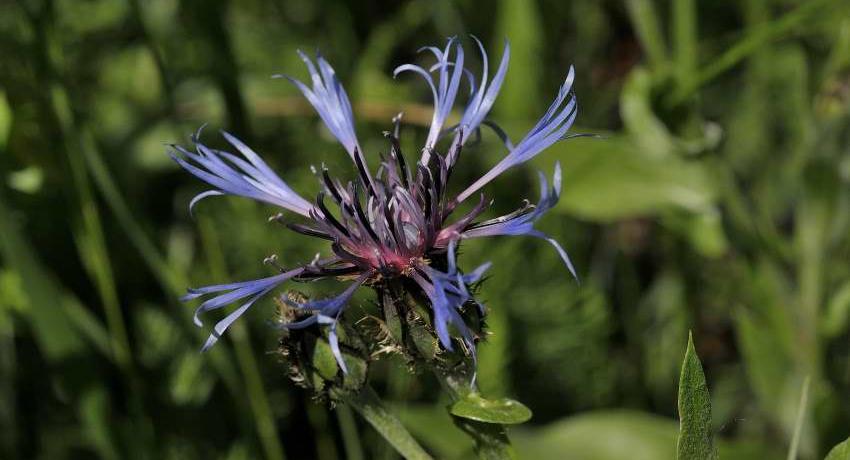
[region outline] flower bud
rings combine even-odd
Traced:
[[[320,327],[318,323],[303,328],[293,329],[281,327],[282,333],[279,344],[279,353],[287,365],[290,378],[298,385],[312,390],[317,398],[325,398],[336,399],[340,392],[358,392],[365,383],[369,364],[368,351],[358,331],[340,321],[336,329],[342,358],[347,372],[343,371],[332,351],[327,328]],[[307,302],[306,296],[296,291],[290,291],[286,294],[288,302],[278,299],[278,323],[287,324],[298,320],[300,312],[289,305],[293,303],[302,304]]]

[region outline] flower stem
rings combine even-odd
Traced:
[[[386,409],[373,389],[368,385],[356,393],[339,394],[338,399],[350,405],[365,419],[406,459],[419,460],[428,460],[432,459],[403,426],[399,420]]]
[[[511,445],[504,426],[499,424],[480,422],[457,416],[452,416],[455,424],[457,426],[473,439],[476,453],[480,459],[485,460],[515,459],[516,455]]]
[[[500,424],[477,421],[462,417],[456,416],[450,413],[455,425],[473,439],[475,452],[481,460],[490,460],[515,459],[516,455],[510,443],[505,427]],[[471,380],[463,375],[454,375],[449,372],[444,372],[437,368],[432,366],[433,372],[442,386],[450,396],[453,402],[457,401],[476,391],[474,385]]]
[[[450,397],[453,404],[473,394],[478,392],[475,384],[476,362],[468,355],[455,352],[448,352],[444,359],[435,359],[433,347],[423,345],[428,341],[418,341],[414,339],[411,344],[418,350],[419,356],[416,362],[431,370],[444,390]],[[504,425],[497,423],[490,423],[457,416],[451,413],[451,405],[448,410],[455,424],[473,440],[475,452],[482,459],[513,459],[517,456],[510,443]],[[416,310],[420,317],[428,318],[427,307],[415,298],[408,296],[404,305],[408,308]],[[392,305],[390,301],[382,304],[386,313]],[[416,331],[417,326],[410,326],[410,334]],[[433,341],[434,347],[439,346]]]

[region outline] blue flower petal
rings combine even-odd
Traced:
[[[214,329],[203,348],[205,350],[212,346],[231,324],[246,311],[259,299],[283,282],[302,273],[305,269],[299,268],[270,277],[254,280],[209,286],[192,289],[180,300],[187,301],[209,294],[222,293],[206,300],[196,309],[193,320],[198,327],[204,326],[200,320],[200,314],[212,310],[218,309],[242,299],[248,298],[250,299],[214,326]]]
[[[577,101],[572,89],[575,73],[574,68],[570,67],[569,72],[556,98],[550,106],[546,113],[521,141],[498,163],[489,171],[457,196],[455,202],[460,203],[505,171],[529,160],[556,142],[565,138],[577,115]]]
[[[544,175],[540,172],[540,199],[532,211],[514,213],[478,223],[461,233],[461,238],[465,239],[482,237],[514,235],[523,235],[541,238],[552,244],[562,259],[565,265],[575,279],[579,279],[572,263],[565,250],[555,240],[544,233],[534,228],[534,223],[557,204],[560,198],[561,178],[561,172],[560,163],[556,163],[555,171],[553,177],[553,185],[550,189]]]
[[[296,86],[315,109],[329,130],[342,145],[353,159],[358,155],[362,155],[355,132],[352,108],[347,94],[331,66],[321,55],[317,55],[318,71],[315,65],[306,54],[299,50],[298,54],[306,65],[312,81],[312,89],[297,79],[286,75],[275,75],[274,78],[286,78]]]
[[[202,144],[197,137],[193,137],[198,153],[193,153],[180,146],[173,146],[174,150],[170,154],[173,160],[193,175],[215,187],[215,190],[206,191],[194,197],[190,204],[190,213],[198,201],[210,196],[227,194],[245,197],[279,206],[307,217],[313,205],[294,191],[252,150],[233,136],[225,132],[224,136],[248,161],[227,152],[211,149]]]

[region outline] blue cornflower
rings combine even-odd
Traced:
[[[329,240],[331,255],[269,277],[248,281],[190,289],[184,300],[207,297],[196,310],[195,321],[200,327],[199,314],[238,302],[243,304],[216,324],[203,349],[211,347],[228,327],[258,300],[285,281],[325,278],[355,279],[339,296],[299,303],[287,300],[301,316],[283,327],[294,329],[319,324],[328,326],[329,343],[342,370],[346,369],[338,346],[337,323],[353,293],[362,285],[377,287],[389,280],[400,279],[430,301],[434,331],[445,350],[454,349],[450,326],[461,335],[457,338],[473,353],[476,338],[460,314],[464,305],[477,304],[466,286],[478,281],[489,267],[488,263],[465,275],[456,267],[456,248],[463,239],[505,235],[526,235],[544,239],[554,246],[574,277],[576,273],[565,251],[555,240],[534,228],[534,223],[558,202],[560,190],[560,168],[557,164],[551,189],[541,172],[541,198],[536,206],[527,203],[513,213],[483,221],[476,220],[491,204],[479,190],[506,170],[526,162],[557,141],[565,139],[578,111],[572,87],[574,76],[572,67],[547,112],[520,142],[512,145],[501,129],[485,118],[494,103],[506,73],[511,49],[506,41],[501,61],[492,79],[488,81],[488,57],[478,38],[474,39],[483,57],[482,74],[478,85],[471,71],[464,67],[464,49],[458,40],[450,38],[444,48],[425,47],[437,60],[429,69],[409,63],[395,69],[394,77],[403,72],[415,72],[428,83],[434,98],[434,114],[419,162],[410,165],[402,154],[398,137],[399,117],[392,133],[384,133],[389,141],[389,156],[383,157],[377,175],[371,173],[355,133],[352,108],[347,95],[330,64],[320,55],[314,61],[299,51],[311,76],[311,86],[285,75],[301,91],[354,162],[359,178],[345,184],[331,177],[326,167],[317,173],[321,189],[312,203],[293,190],[249,147],[228,132],[222,135],[239,155],[207,147],[194,135],[195,153],[176,145],[171,157],[186,170],[215,188],[197,195],[190,203],[190,211],[202,198],[226,194],[252,198],[301,215],[303,221],[286,225],[299,234]],[[467,140],[484,125],[493,127],[508,149],[507,155],[480,178],[455,197],[448,197],[446,187],[452,170]],[[444,126],[466,79],[470,95],[458,126]],[[471,211],[455,220],[450,217],[459,204],[476,193],[481,198]],[[444,260],[445,271],[437,267],[436,260]],[[446,139],[443,155],[437,146]]]

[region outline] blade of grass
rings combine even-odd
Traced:
[[[804,421],[806,417],[810,384],[810,376],[807,376],[803,383],[801,395],[794,427],[793,434],[787,457],[787,460],[794,460],[797,458]]]
[[[691,79],[696,71],[698,63],[697,24],[696,6],[694,0],[676,0],[672,4],[673,37],[672,41],[674,57],[674,73],[679,84],[684,84]]]
[[[65,308],[55,308],[61,297],[51,282],[53,278],[39,265],[29,244],[21,236],[10,209],[6,207],[1,193],[0,196],[0,253],[8,266],[14,267],[22,282],[22,289],[28,301],[27,315],[39,348],[48,361],[60,361],[80,352],[86,346],[77,329],[66,327],[71,322],[71,316]]]
[[[83,150],[88,167],[96,186],[124,232],[141,256],[149,271],[159,283],[163,290],[169,298],[174,299],[182,295],[189,284],[187,276],[169,265],[134,217],[129,206],[116,185],[97,148],[88,148]],[[224,347],[217,347],[208,354],[211,363],[225,384],[234,396],[241,396],[241,387],[237,373]],[[201,344],[206,338],[206,333],[191,326],[191,310],[177,305],[186,326]],[[89,145],[94,145],[93,137],[86,125],[81,128],[83,137]]]
[[[283,460],[285,455],[277,433],[274,415],[271,410],[268,398],[263,384],[262,377],[251,347],[249,331],[243,322],[237,322],[231,328],[230,336],[234,344],[237,360],[243,375],[248,392],[248,397],[254,417],[256,427],[266,458],[273,460]],[[199,217],[199,224],[203,248],[208,260],[212,277],[222,280],[227,279],[224,257],[215,227],[208,217]]]
[[[85,148],[77,137],[77,133],[67,94],[61,86],[57,84],[50,89],[51,103],[62,133],[62,139],[71,171],[72,181],[80,211],[81,228],[75,231],[79,255],[85,264],[94,283],[103,308],[115,362],[130,379],[135,381],[135,374],[130,354],[130,345],[106,244],[99,210],[94,198],[80,149]],[[133,382],[131,388],[139,383]]]
[[[725,72],[758,50],[766,44],[781,38],[811,18],[816,13],[828,11],[825,7],[830,4],[839,4],[838,0],[812,0],[802,4],[782,17],[754,29],[723,53],[697,72],[693,78],[673,92],[667,102],[669,106],[676,106],[689,97],[701,87]]]
[[[121,458],[115,442],[116,437],[113,432],[114,428],[110,425],[108,388],[99,385],[88,390],[82,395],[78,411],[82,429],[92,441],[93,446],[99,457],[108,460],[116,460]]]
[[[162,85],[167,109],[170,115],[175,118],[177,117],[176,100],[174,94],[174,87],[173,82],[165,63],[164,57],[151,32],[145,19],[142,4],[137,0],[130,0],[129,4],[131,8],[133,18],[136,22],[143,41],[149,50],[156,66]]]
[[[48,2],[40,13],[41,18],[32,24],[40,37],[39,43],[44,47],[43,54],[46,71],[41,77],[49,91],[48,96],[49,107],[58,125],[60,136],[58,143],[64,147],[71,173],[72,185],[80,211],[81,227],[75,235],[79,254],[93,279],[105,314],[112,356],[121,373],[128,390],[128,406],[137,435],[131,438],[131,451],[134,457],[143,457],[153,453],[155,448],[153,425],[146,414],[142,398],[143,386],[136,373],[131,355],[129,339],[111,266],[98,207],[94,197],[81,150],[86,149],[80,136],[68,93],[60,82],[60,69],[64,69],[62,48],[53,29],[53,2]],[[94,439],[96,445],[104,444]]]
[[[228,119],[233,131],[248,143],[252,138],[250,122],[239,80],[239,67],[232,44],[231,35],[226,23],[229,4],[228,0],[206,1],[193,0],[195,15],[199,31],[203,32],[207,41],[211,44],[210,55],[216,58],[208,60],[211,64],[207,71],[214,79],[223,98]]]
[[[11,312],[11,307],[1,295],[0,298],[0,372],[4,377],[0,382],[0,429],[0,456],[7,458],[13,458],[16,451],[17,429],[17,407],[15,395],[16,361],[15,330]],[[4,274],[5,268],[0,267],[0,275]]]
[[[87,148],[83,149],[84,158],[96,186],[132,244],[137,250],[153,276],[157,279],[165,292],[174,295],[181,295],[188,284],[187,277],[170,266],[137,222],[120,192],[95,145],[94,139],[87,125],[80,128],[82,137]]]
[[[71,171],[72,185],[80,211],[81,229],[75,235],[80,256],[86,265],[97,289],[106,318],[112,353],[115,361],[125,375],[132,393],[136,394],[139,389],[139,383],[136,379],[131,358],[129,341],[107,250],[99,211],[92,192],[80,150],[83,149],[76,127],[69,96],[62,85],[58,81],[59,69],[63,69],[61,47],[52,29],[52,2],[48,2],[41,12],[41,19],[33,22],[34,29],[38,32],[40,38],[39,43],[44,47],[42,54],[46,70],[41,77],[49,90],[48,95],[50,109],[57,123],[61,137],[58,141],[64,148]]]
[[[153,426],[145,413],[142,397],[142,382],[138,379],[131,356],[129,340],[108,253],[98,206],[94,199],[81,150],[86,149],[78,135],[69,97],[63,86],[57,82],[51,83],[47,77],[51,109],[58,123],[61,136],[59,142],[64,148],[71,171],[72,184],[80,211],[81,227],[75,233],[79,254],[93,279],[105,315],[110,341],[110,349],[116,364],[119,368],[127,386],[130,411],[138,436],[133,437],[132,453],[136,456],[143,457],[154,452],[155,447]],[[42,33],[49,48],[61,49],[54,41],[54,35],[44,27]],[[61,68],[58,62],[47,62],[51,68]],[[61,55],[56,51],[53,58],[61,61]],[[97,445],[103,444],[94,439]]]
[[[398,419],[386,409],[375,392],[371,387],[366,386],[359,393],[342,395],[341,398],[349,404],[391,444],[404,458],[412,460],[427,460],[431,458],[404,427]]]
[[[652,0],[627,0],[625,4],[627,8],[630,20],[643,50],[646,54],[650,65],[655,72],[662,71],[668,64],[667,49],[658,19],[658,15]]]
[[[84,339],[107,358],[112,359],[109,335],[98,319],[75,298],[64,292],[59,284],[49,272],[41,265],[30,243],[23,236],[15,224],[12,210],[5,205],[2,195],[0,193],[0,254],[8,266],[13,267],[21,282],[21,289],[25,296],[26,310],[40,348],[49,361],[61,361],[74,354],[82,351],[85,345]]]
[[[413,114],[414,123],[418,121],[426,126],[430,124],[432,112],[430,106],[421,107],[417,105],[403,107],[393,98],[393,104],[382,104],[380,99],[385,99],[396,91],[392,78],[381,70],[388,66],[396,46],[414,32],[433,16],[434,5],[429,2],[408,2],[399,8],[398,12],[388,20],[373,27],[361,50],[353,76],[352,87],[357,100],[353,102],[359,119],[370,114],[373,119],[384,122],[403,110],[406,123],[411,123],[410,115]],[[304,106],[299,113],[312,115],[315,111],[299,97],[275,105],[276,111],[270,115],[287,115],[280,110],[297,110],[299,104]],[[262,105],[254,105],[256,115],[263,115]]]

